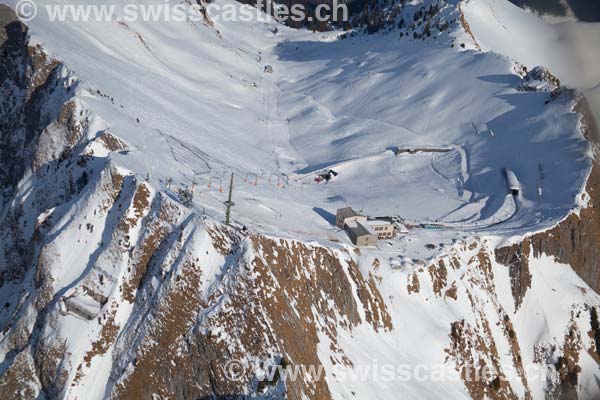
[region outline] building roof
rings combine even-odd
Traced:
[[[370,226],[378,226],[387,225],[391,225],[393,224],[389,221],[378,219],[375,219],[371,220],[367,220],[366,223]]]
[[[347,225],[349,230],[351,230],[353,234],[357,237],[368,235],[371,235],[376,236],[376,234],[371,230],[369,226],[364,225],[361,223],[353,221],[349,222],[345,224]]]
[[[357,216],[362,216],[362,214],[354,210],[353,208],[349,207],[345,207],[337,210],[337,215],[341,216],[343,218],[347,218]]]

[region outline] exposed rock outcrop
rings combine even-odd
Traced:
[[[349,329],[362,323],[370,323],[375,330],[392,330],[390,316],[375,284],[364,279],[354,263],[345,255],[323,247],[259,236],[244,238],[232,230],[214,226],[209,231],[219,230],[220,234],[211,236],[211,248],[226,250],[227,263],[220,282],[208,292],[202,288],[203,264],[186,260],[172,287],[166,288],[156,309],[150,311],[157,325],[143,328],[146,334],[136,355],[132,371],[117,379],[118,383],[113,393],[116,398],[141,398],[157,392],[162,396],[192,398],[250,393],[255,391],[282,390],[276,381],[261,381],[250,363],[239,367],[239,379],[233,380],[227,376],[226,364],[240,360],[262,360],[265,366],[279,364],[320,366],[317,347],[321,335],[327,336],[338,363],[349,363],[348,359],[336,343],[339,328]],[[304,380],[292,380],[283,389],[287,398],[328,399],[331,395],[324,379]],[[184,352],[175,352],[176,348],[186,348]],[[129,343],[120,343],[121,347],[129,347]],[[169,268],[156,265],[150,268]],[[190,373],[181,373],[182,368]]]
[[[520,89],[526,91],[539,91],[554,92],[560,89],[561,87],[559,79],[546,68],[541,66],[538,66],[527,72],[522,81]]]
[[[527,238],[520,244],[515,244],[507,247],[497,248],[495,251],[496,260],[500,263],[509,266],[509,274],[511,281],[511,288],[513,297],[515,301],[515,311],[518,310],[527,291],[531,286],[531,275],[529,272],[529,259],[531,248],[530,240]]]
[[[13,11],[4,5],[0,5],[0,30],[4,39],[0,43],[0,98],[0,163],[0,205],[4,206],[9,200],[14,191],[14,187],[28,169],[38,170],[52,160],[60,157],[62,152],[70,149],[81,139],[81,127],[75,121],[76,105],[67,101],[74,93],[61,63],[48,57],[40,47],[29,44],[27,27],[19,21]]]
[[[0,68],[0,210],[10,207],[5,223],[10,230],[10,238],[4,237],[2,246],[7,266],[2,273],[0,282],[23,278],[25,271],[23,267],[30,264],[34,254],[31,237],[25,233],[22,219],[24,211],[22,206],[11,207],[16,185],[29,172],[42,173],[55,168],[83,138],[84,123],[76,122],[77,105],[69,100],[73,94],[71,84],[65,69],[59,62],[48,57],[40,47],[29,45],[27,29],[7,6],[0,5],[0,18],[2,35]],[[49,204],[37,204],[42,211],[68,199],[71,194],[64,194],[63,188],[60,200],[54,194],[45,199]],[[74,181],[69,190],[76,191]]]

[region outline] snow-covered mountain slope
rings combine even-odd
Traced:
[[[600,121],[600,72],[597,66],[600,62],[600,23],[568,22],[553,24],[547,22],[506,1],[484,0],[466,2],[463,9],[471,31],[480,48],[497,52],[508,56],[530,68],[543,64],[567,86],[582,90],[590,101],[597,121]]]
[[[336,41],[337,33],[319,35],[282,28],[273,35],[274,24],[230,22],[211,27],[207,24],[130,22],[125,25],[93,22],[60,24],[35,20],[32,37],[47,44],[48,51],[59,56],[82,81],[80,100],[95,111],[105,128],[131,145],[128,155],[110,155],[118,164],[150,180],[154,187],[164,187],[169,177],[178,185],[190,185],[195,172],[204,189],[197,198],[198,205],[221,215],[226,194],[217,189],[226,186],[230,170],[247,180],[235,193],[239,220],[246,224],[262,224],[269,233],[287,232],[311,239],[332,236],[328,224],[314,209],[330,212],[347,203],[374,215],[400,215],[408,219],[456,221],[491,217],[499,210],[507,193],[502,168],[513,169],[523,184],[523,204],[506,228],[550,226],[565,216],[583,187],[589,163],[582,155],[588,146],[578,130],[578,116],[570,111],[574,102],[567,96],[545,105],[548,94],[517,91],[519,81],[510,62],[497,55],[457,51],[458,43],[451,49],[452,35],[436,33],[424,41],[398,37],[398,31],[385,36],[365,36]],[[403,157],[393,166],[386,166],[387,157],[365,160],[400,146],[455,145],[462,149],[460,157],[442,161],[458,172],[445,176],[436,172],[436,156]],[[313,172],[325,167],[339,168],[346,178],[325,187],[313,185]],[[458,27],[459,10],[448,4],[435,16]],[[374,174],[361,177],[364,162]],[[419,10],[418,6],[407,7],[407,16]],[[264,65],[273,65],[273,74],[264,73]],[[363,190],[368,180],[369,186],[384,190]],[[286,182],[283,190],[273,181]],[[422,209],[415,205],[426,203],[429,207]],[[541,175],[554,177],[542,182]],[[386,200],[401,197],[401,202]]]
[[[598,233],[597,167],[593,166],[592,129],[580,115],[578,98],[569,90],[538,91],[517,63],[505,56],[477,51],[464,18],[454,2],[409,2],[396,13],[395,27],[373,35],[306,32],[267,22],[199,22],[57,23],[38,18],[30,24],[31,43],[18,23],[9,24],[2,48],[2,172],[3,193],[0,310],[0,392],[4,397],[45,398],[211,398],[217,396],[303,399],[395,398],[398,392],[409,398],[495,398],[594,397],[598,392],[598,291],[597,246],[586,246]],[[333,227],[335,209],[347,204],[376,216],[398,216],[414,227],[408,234],[366,250],[352,247],[345,233]],[[324,366],[324,378],[266,379],[257,369],[280,365]],[[227,177],[234,172],[233,227],[222,225]],[[175,193],[195,179],[197,186],[192,207],[184,207]],[[514,172],[521,188],[518,196],[507,195],[506,169]],[[315,184],[314,173],[332,168],[339,174],[330,184]],[[441,378],[400,375],[399,368],[446,373]],[[226,366],[239,361],[237,379],[230,379]],[[444,229],[426,229],[433,221]]]

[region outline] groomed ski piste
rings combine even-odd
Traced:
[[[126,141],[129,150],[107,154],[112,161],[177,200],[177,190],[196,183],[193,210],[223,221],[230,174],[234,172],[233,219],[236,224],[264,234],[351,245],[345,233],[335,227],[335,210],[348,205],[370,216],[395,216],[419,227],[392,241],[380,241],[380,251],[399,251],[407,256],[424,257],[423,243],[449,243],[474,235],[516,236],[553,226],[585,202],[584,186],[591,163],[591,150],[580,129],[580,116],[574,112],[575,99],[564,95],[548,103],[549,93],[520,91],[515,61],[495,52],[482,53],[471,35],[461,27],[459,9],[450,1],[443,4],[440,15],[453,23],[450,29],[422,40],[399,36],[397,31],[342,36],[341,32],[316,33],[286,27],[274,21],[224,22],[219,20],[200,22],[49,22],[41,15],[29,24],[33,39],[71,68],[65,79],[78,80],[77,97],[82,108],[93,110],[92,124],[99,134],[106,131]],[[517,197],[508,192],[505,170],[513,171],[522,189]],[[315,173],[333,168],[339,175],[327,183],[314,183]],[[423,5],[410,3],[403,10],[408,15]],[[469,12],[469,24],[477,26],[478,13]],[[226,0],[218,0],[216,4],[249,7]],[[395,153],[399,149],[422,149],[418,151]],[[447,148],[446,152],[425,150]]]

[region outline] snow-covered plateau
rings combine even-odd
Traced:
[[[600,24],[571,21],[551,24],[504,0],[356,0],[350,25],[322,32],[288,27],[265,15],[261,20],[228,22],[207,12],[184,21],[50,21],[44,6],[74,2],[38,0],[38,17],[24,25],[10,9],[22,2],[2,0],[0,15],[0,399],[65,399],[591,399],[600,398],[600,166],[596,158],[600,138],[594,116],[600,116]],[[345,207],[398,224],[395,236],[358,248],[336,224],[336,211]],[[215,0],[216,5],[238,9],[253,7],[230,0]],[[285,372],[296,367],[317,367],[294,376]],[[94,3],[125,5],[125,0],[99,0]],[[164,4],[162,0],[133,1],[129,4]],[[231,204],[231,224],[226,224],[226,204]]]

